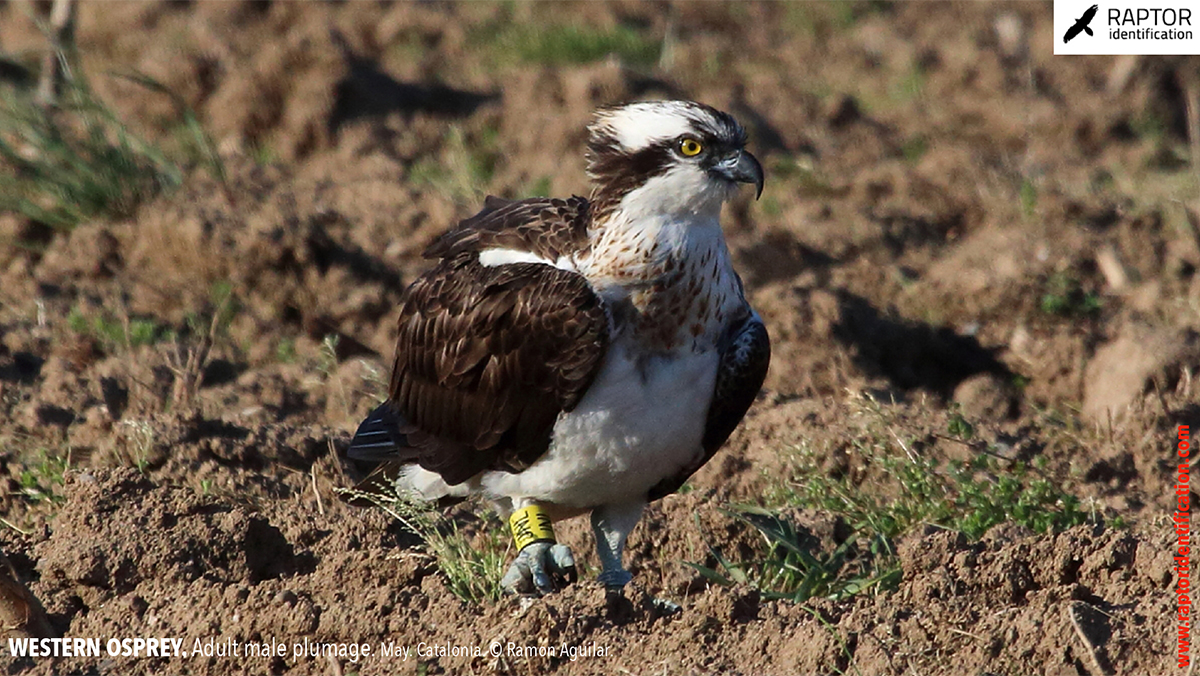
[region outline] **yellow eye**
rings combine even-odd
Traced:
[[[698,141],[689,137],[690,138],[685,138],[680,141],[679,152],[686,157],[693,157],[699,154],[703,151],[703,145]]]

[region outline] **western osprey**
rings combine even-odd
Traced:
[[[602,571],[598,578],[611,590],[619,590],[632,578],[621,563],[624,544],[648,503],[676,491],[729,437],[757,395],[769,366],[768,330],[747,302],[719,224],[720,209],[741,183],[753,183],[761,196],[764,178],[760,163],[745,150],[746,132],[730,115],[692,101],[638,102],[600,110],[589,128],[587,168],[594,185],[590,198],[504,200],[488,196],[483,210],[440,237],[424,252],[436,265],[410,285],[402,306],[389,398],[362,422],[347,452],[350,458],[379,464],[360,489],[392,488],[425,500],[484,495],[510,524],[519,554],[501,583],[507,591],[546,593],[576,576],[571,550],[554,542],[551,522],[590,511]]]

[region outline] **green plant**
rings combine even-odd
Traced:
[[[221,280],[213,283],[209,289],[209,301],[208,308],[199,314],[191,313],[185,319],[188,329],[195,335],[211,334],[214,340],[228,337],[229,330],[235,318],[243,309],[235,293],[232,283],[226,280]]]
[[[739,582],[753,584],[770,597],[799,601],[816,596],[839,598],[897,585],[900,567],[891,542],[927,524],[961,532],[973,540],[1000,523],[1016,523],[1037,532],[1063,530],[1095,518],[1046,474],[1036,460],[1033,464],[1001,459],[976,441],[976,453],[969,462],[938,462],[919,451],[921,438],[910,435],[876,401],[864,400],[859,415],[868,423],[848,440],[845,451],[860,467],[829,472],[822,462],[839,451],[799,447],[792,456],[790,478],[782,481],[767,496],[768,507],[741,508],[727,513],[755,528],[765,538],[760,557],[734,562],[712,547],[715,568],[689,563],[712,581],[723,584]],[[813,508],[842,520],[850,532],[831,551],[821,552],[814,538],[805,537],[786,514],[798,508]],[[967,441],[976,435],[973,427],[958,413],[952,414],[946,425],[953,439]]]
[[[456,522],[448,521],[439,528],[429,529],[425,535],[426,546],[437,561],[438,567],[446,577],[450,590],[463,601],[475,605],[497,600],[501,592],[499,581],[503,575],[508,551],[508,541],[498,519],[485,517],[486,524],[478,537],[472,538],[460,529]]]
[[[799,193],[807,197],[823,197],[838,196],[843,192],[831,184],[821,176],[808,160],[802,157],[788,156],[778,158],[771,163],[770,175],[794,185]]]
[[[18,476],[18,482],[22,494],[35,503],[47,502],[56,506],[66,501],[60,490],[65,481],[65,474],[71,463],[70,449],[64,454],[51,453],[48,449],[40,448],[33,462],[25,467]]]
[[[1133,117],[1130,121],[1130,127],[1137,136],[1157,141],[1166,136],[1169,126],[1162,116],[1152,109],[1147,108]]]
[[[33,91],[6,86],[0,89],[0,210],[10,210],[55,229],[70,229],[98,214],[116,217],[129,215],[139,203],[165,189],[181,184],[181,170],[156,148],[133,135],[113,111],[96,96],[73,56],[64,51],[57,54],[65,77],[58,106],[49,108],[37,102]]]
[[[827,620],[825,618],[820,611],[810,608],[802,608],[807,612],[825,629],[826,629],[839,645],[842,657],[846,660],[848,666],[853,668],[855,674],[861,676],[862,673],[854,662],[854,655],[850,650],[846,640],[842,633]],[[834,671],[839,674],[846,674],[844,670],[834,666]]]
[[[864,18],[872,14],[887,11],[889,3],[876,0],[865,2],[848,2],[833,0],[822,2],[805,2],[785,3],[786,8],[784,22],[785,26],[807,37],[811,38],[823,33],[841,33],[851,28]]]
[[[265,143],[260,143],[252,147],[250,153],[257,166],[268,166],[276,163],[278,159],[278,155],[270,145]]]
[[[189,313],[185,319],[186,329],[172,336],[173,352],[168,355],[169,366],[175,378],[172,388],[169,406],[190,405],[202,384],[205,371],[213,355],[213,348],[220,341],[227,342],[229,329],[241,307],[234,293],[232,284],[225,282],[216,282],[209,290],[209,305],[200,313]]]
[[[131,214],[138,205],[161,192],[181,185],[184,170],[158,147],[139,138],[124,125],[114,110],[98,98],[83,72],[72,48],[56,52],[64,77],[57,106],[42,105],[30,89],[13,86],[0,86],[0,210],[15,212],[55,229],[68,230],[97,215],[118,218]],[[121,77],[172,97],[181,112],[183,132],[202,161],[224,185],[224,168],[195,115],[176,94],[147,76],[135,73]]]
[[[796,466],[797,479],[784,489],[784,504],[819,508],[843,517],[854,530],[895,538],[919,525],[929,524],[963,532],[975,540],[992,526],[1010,521],[1040,532],[1059,530],[1085,522],[1088,515],[1079,508],[1080,502],[1027,463],[1002,460],[987,453],[977,453],[970,462],[938,463],[911,450],[911,442],[879,445],[854,441],[855,452],[865,464],[878,468],[877,479],[871,486],[857,486],[849,474],[832,477],[819,470],[813,458],[799,460]]]
[[[971,439],[974,435],[974,427],[957,411],[951,415],[947,428],[949,434],[954,437],[965,440]]]
[[[1065,492],[1039,470],[1021,462],[1007,462],[981,454],[971,462],[951,465],[950,476],[956,499],[945,511],[934,513],[936,523],[961,531],[974,540],[994,526],[1008,521],[1041,533],[1061,530],[1088,522],[1089,514],[1082,509],[1079,499]]]
[[[902,103],[919,98],[923,93],[927,78],[924,70],[919,64],[913,64],[905,76],[896,81],[889,89],[889,93],[894,101]]]
[[[1084,290],[1079,279],[1067,272],[1057,272],[1049,277],[1044,285],[1040,305],[1042,311],[1049,314],[1067,317],[1082,317],[1095,315],[1099,313],[1102,303],[1099,295],[1094,292]]]
[[[96,340],[105,351],[110,353],[122,350],[131,350],[137,347],[171,339],[174,334],[170,329],[148,318],[130,317],[126,315],[118,317],[103,311],[92,314],[85,313],[81,307],[75,306],[68,312],[67,325],[70,330],[80,335],[88,336]]]
[[[206,168],[212,177],[218,180],[222,187],[228,187],[227,175],[224,165],[211,138],[207,133],[195,112],[179,94],[147,75],[136,71],[132,71],[118,76],[164,95],[171,99],[179,119],[178,135],[182,152],[189,160]]]
[[[423,540],[425,550],[434,560],[439,570],[445,577],[448,588],[463,601],[473,605],[478,605],[499,599],[501,594],[500,581],[509,552],[509,543],[504,530],[490,512],[480,520],[478,530],[461,528],[457,522],[446,518],[431,509],[432,505],[399,493],[389,486],[383,494],[368,493],[351,489],[338,490],[342,497],[357,504],[373,504],[386,512]]]
[[[928,150],[928,141],[926,137],[922,135],[918,135],[910,138],[901,145],[901,153],[905,160],[911,164],[917,164]]]
[[[452,125],[446,134],[444,151],[441,158],[421,157],[409,167],[409,178],[414,184],[427,186],[448,196],[455,201],[462,203],[480,201],[484,190],[491,183],[500,156],[498,150],[498,131],[490,126],[469,142],[462,128]]]
[[[1036,184],[1028,178],[1022,180],[1019,190],[1019,197],[1021,205],[1022,214],[1027,218],[1032,217],[1036,212],[1038,193]]]
[[[59,109],[46,109],[34,101],[32,94],[5,88],[0,110],[0,210],[12,211],[56,229],[68,230],[95,216],[123,217],[133,212],[137,205],[164,189],[181,184],[181,172],[156,149],[134,137],[119,121],[114,112],[97,100],[81,77],[68,79]]]
[[[552,189],[552,180],[550,176],[542,176],[527,187],[525,197],[547,197],[551,195]]]
[[[782,206],[776,197],[772,195],[766,195],[761,202],[761,208],[764,214],[770,217],[777,217],[781,215],[783,210]]]
[[[276,346],[275,354],[277,361],[286,364],[295,363],[297,358],[296,343],[295,339],[291,337],[283,337]]]
[[[750,583],[761,590],[765,598],[790,600],[799,603],[815,597],[846,598],[875,588],[892,589],[900,582],[901,569],[887,539],[877,535],[866,542],[867,550],[863,556],[857,553],[858,541],[854,539],[845,540],[831,552],[825,553],[815,550],[795,524],[777,512],[759,507],[741,507],[736,510],[720,510],[725,514],[754,527],[764,539],[765,549],[761,558],[735,563],[725,558],[719,550],[710,546],[710,552],[720,568],[716,569],[689,562],[684,563],[697,570],[706,578],[718,584]]]
[[[340,342],[340,337],[335,334],[327,334],[323,339],[319,349],[318,360],[318,369],[326,379],[330,378],[334,375],[339,361],[337,349]]]

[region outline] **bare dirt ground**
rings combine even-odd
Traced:
[[[1166,674],[1175,670],[1170,511],[1174,495],[1171,439],[1177,424],[1199,424],[1200,206],[1187,138],[1186,83],[1199,66],[1182,58],[1053,57],[1049,3],[599,3],[571,4],[94,2],[81,4],[75,38],[95,87],[128,124],[167,146],[181,137],[171,99],[104,72],[139,70],[180,94],[215,140],[229,177],[225,187],[203,170],[125,218],[96,218],[68,232],[0,212],[0,547],[47,613],[52,634],[76,637],[169,637],[289,643],[286,657],[88,658],[0,658],[3,673],[548,674]],[[398,297],[423,266],[422,248],[491,195],[586,193],[582,131],[595,107],[638,97],[689,97],[731,111],[747,125],[768,177],[762,201],[743,196],[726,211],[728,243],[775,346],[767,388],[725,450],[691,481],[691,490],[656,503],[631,537],[632,609],[611,618],[600,587],[588,580],[545,599],[463,602],[409,534],[381,511],[348,508],[332,492],[352,481],[336,454],[384,389]],[[796,603],[767,599],[753,586],[714,586],[684,561],[716,566],[710,547],[752,553],[759,538],[717,508],[761,501],[790,472],[794,448],[816,449],[828,473],[880,481],[847,440],[868,433],[918,440],[912,451],[959,459],[982,448],[945,438],[955,419],[969,420],[981,445],[1039,465],[1096,517],[1058,534],[1000,525],[976,540],[930,525],[896,539],[903,575],[896,590]],[[301,641],[483,647],[484,656],[293,658],[290,644]],[[562,55],[533,26],[574,25],[623,39],[622,57]],[[0,50],[33,58],[46,42],[18,4],[0,4]],[[493,642],[594,648],[576,658],[485,654]],[[587,560],[593,550],[582,523],[565,524],[559,535]],[[836,540],[837,525],[817,510],[801,516],[820,537]],[[677,600],[684,612],[660,618],[649,597]],[[469,534],[500,526],[454,513]],[[130,339],[132,321],[150,330],[149,340]]]

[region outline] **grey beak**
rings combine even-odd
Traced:
[[[758,160],[748,151],[742,150],[735,156],[727,159],[720,163],[717,168],[723,176],[733,181],[745,183],[753,183],[756,187],[756,199],[760,198],[764,184],[764,175],[762,167]]]

